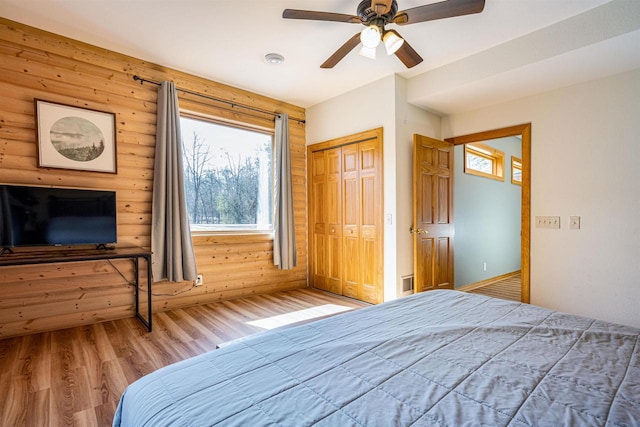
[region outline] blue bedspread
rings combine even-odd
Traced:
[[[295,327],[263,333],[156,371],[131,384],[123,394],[114,419],[113,426],[307,426],[480,426],[640,426],[640,329],[633,328],[560,313],[533,306],[453,291],[432,291]]]

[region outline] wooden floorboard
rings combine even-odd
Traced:
[[[327,317],[339,306],[345,311],[370,305],[359,301],[309,289],[254,296],[153,314],[154,331],[149,334],[137,319],[131,318],[61,330],[0,340],[0,392],[4,397],[0,402],[0,426],[56,427],[67,426],[110,426],[119,398],[127,385],[139,378],[164,366],[215,349],[219,344],[266,330],[250,322],[267,320],[272,326],[285,326],[289,318],[298,323],[310,321],[306,316]]]
[[[517,274],[507,278],[488,284],[484,286],[467,291],[467,292],[472,293],[480,294],[497,298],[521,302],[521,275]]]

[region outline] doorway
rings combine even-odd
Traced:
[[[463,291],[471,289],[482,289],[496,282],[501,282],[497,287],[511,298],[521,299],[520,273],[521,269],[521,172],[521,140],[519,135],[497,139],[454,146],[454,208],[456,249],[454,259],[454,288]],[[508,277],[509,281],[502,281]]]
[[[455,145],[461,145],[470,143],[486,141],[515,136],[520,137],[522,142],[522,155],[521,162],[522,170],[521,193],[521,238],[520,246],[521,274],[521,301],[525,303],[530,303],[530,202],[531,164],[531,123],[471,134],[449,138],[444,140]]]

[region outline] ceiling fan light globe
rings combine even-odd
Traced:
[[[389,31],[383,36],[383,41],[386,51],[387,55],[393,55],[403,45],[404,39],[396,34],[395,32]]]
[[[375,25],[369,25],[363,29],[360,35],[360,39],[363,45],[369,48],[374,48],[378,46],[381,40],[381,32],[379,28]]]
[[[370,59],[376,59],[376,47],[370,48],[364,45],[363,45],[359,51],[358,53],[362,56],[363,56]]]

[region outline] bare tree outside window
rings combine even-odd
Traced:
[[[183,139],[184,170],[186,181],[190,184],[186,186],[186,193],[191,219],[191,223],[197,224],[203,221],[197,214],[208,211],[207,206],[203,204],[202,200],[204,198],[202,192],[203,183],[206,178],[205,172],[208,166],[209,158],[209,148],[201,136],[194,130],[189,143]]]
[[[272,135],[196,119],[183,117],[181,121],[183,140],[185,187],[191,230],[196,231],[267,230],[272,230],[271,220],[272,202]]]

